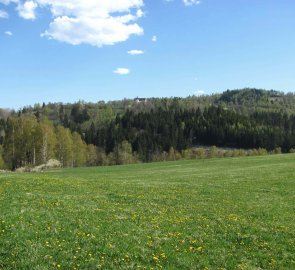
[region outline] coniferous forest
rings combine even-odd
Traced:
[[[50,159],[58,159],[63,167],[70,167],[122,164],[137,162],[149,162],[159,160],[172,160],[194,156],[204,156],[200,147],[210,147],[214,146],[230,149],[259,149],[264,151],[289,152],[295,148],[295,95],[274,91],[269,91],[257,89],[243,89],[230,91],[209,96],[195,96],[184,98],[157,98],[147,99],[141,98],[111,102],[88,103],[81,101],[74,104],[50,103],[37,104],[32,107],[26,107],[16,111],[1,109],[0,114],[0,168],[13,170],[25,166],[35,166],[46,163]]]

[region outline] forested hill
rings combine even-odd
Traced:
[[[250,115],[257,112],[280,113],[289,115],[295,113],[295,97],[294,93],[287,93],[271,90],[253,89],[247,88],[239,90],[228,90],[220,94],[197,96],[192,96],[185,98],[144,98],[126,99],[119,101],[112,101],[108,102],[100,101],[95,103],[81,101],[72,104],[68,103],[66,104],[60,103],[36,104],[33,106],[28,106],[23,108],[18,111],[0,109],[0,130],[4,130],[4,121],[9,116],[34,116],[38,119],[47,119],[55,124],[64,126],[80,133],[85,132],[94,126],[96,129],[109,123],[118,115],[122,116],[128,111],[134,112],[135,114],[140,113],[149,112],[160,108],[165,110],[174,106],[183,110],[188,110],[200,108],[202,111],[211,106],[219,106],[225,110],[229,110],[246,115]]]
[[[146,98],[127,99],[120,101],[90,103],[81,101],[73,104],[50,103],[37,104],[32,107],[25,107],[18,111],[0,110],[0,144],[3,144],[3,154],[11,168],[12,158],[16,156],[14,147],[16,142],[11,139],[17,129],[21,134],[26,126],[27,138],[31,139],[26,151],[19,150],[22,154],[17,166],[24,164],[36,163],[36,153],[44,150],[44,139],[49,144],[49,136],[66,136],[72,140],[72,144],[76,145],[73,139],[78,140],[80,145],[85,144],[90,145],[107,155],[114,152],[124,144],[134,154],[142,161],[150,161],[153,155],[174,149],[180,152],[195,145],[212,145],[239,148],[257,148],[261,147],[270,150],[279,147],[286,152],[295,147],[295,96],[292,92],[287,94],[273,90],[269,91],[257,89],[244,89],[240,90],[225,91],[224,93],[204,96],[193,96],[185,98]],[[51,144],[50,156],[62,159],[61,153],[57,154],[56,140],[52,140]],[[19,140],[20,147],[25,145],[25,137],[20,135]],[[61,128],[70,131],[64,133]],[[43,162],[48,158],[43,156]],[[60,150],[64,147],[59,144]],[[37,144],[36,137],[40,140]],[[34,148],[39,145],[39,150]]]
[[[119,101],[114,101],[106,102],[102,101],[94,102],[87,102],[81,101],[71,104],[60,103],[36,104],[33,106],[28,106],[24,107],[18,111],[9,111],[0,108],[0,118],[6,119],[9,114],[16,115],[34,115],[39,118],[46,118],[58,124],[69,124],[70,122],[85,127],[93,122],[98,125],[107,121],[113,118],[118,114],[123,114],[128,110],[135,112],[145,112],[160,107],[164,109],[176,103],[183,109],[189,109],[204,108],[213,105],[233,110],[237,112],[248,113],[252,113],[255,111],[279,112],[293,113],[295,109],[295,97],[294,93],[287,93],[271,90],[266,90],[251,88],[236,90],[228,90],[220,94],[205,95],[199,96],[190,96],[186,98],[144,98],[126,99]]]

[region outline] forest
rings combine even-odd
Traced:
[[[148,162],[160,160],[173,160],[183,158],[194,158],[208,155],[213,151],[215,146],[229,149],[225,155],[246,154],[258,152],[291,152],[295,147],[295,96],[291,93],[287,94],[272,90],[268,91],[259,89],[244,89],[240,90],[229,90],[221,94],[202,96],[195,96],[184,98],[159,98],[126,100],[109,102],[86,103],[82,101],[72,104],[52,103],[25,107],[17,111],[1,109],[0,114],[0,169],[9,169],[14,170],[21,167],[34,166],[46,163],[49,159],[58,159],[63,167],[73,167],[122,164],[140,162]]]

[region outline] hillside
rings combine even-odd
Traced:
[[[119,114],[124,114],[127,110],[131,110],[137,112],[149,111],[158,107],[165,108],[176,102],[183,108],[190,109],[203,108],[212,105],[223,105],[230,109],[238,111],[248,112],[261,111],[265,110],[270,111],[283,111],[287,113],[293,112],[295,108],[295,97],[293,93],[286,93],[273,90],[268,90],[250,88],[235,90],[228,90],[220,94],[196,96],[192,96],[185,98],[144,98],[126,99],[119,101],[111,101],[109,102],[99,101],[95,103],[81,101],[72,104],[68,103],[60,103],[36,104],[33,106],[26,106],[18,111],[9,111],[4,109],[0,109],[0,118],[6,119],[9,114],[25,114],[29,115],[33,114],[39,117],[45,117],[56,123],[63,123],[65,115],[74,122],[80,124],[86,122],[99,124]],[[90,117],[83,118],[83,109]]]
[[[276,112],[278,111],[285,112],[288,114],[294,112],[295,97],[293,93],[289,93],[285,94],[282,92],[272,90],[268,91],[259,89],[244,89],[242,90],[228,90],[220,95],[216,100],[214,104],[223,104],[228,107],[242,112],[267,111],[271,111]]]
[[[29,165],[36,165],[47,162],[49,157],[59,159],[66,166],[113,164],[121,164],[123,159],[132,162],[146,162],[165,159],[169,152],[184,156],[184,152],[197,145],[250,149],[264,148],[269,151],[279,148],[284,152],[294,151],[295,145],[295,94],[285,94],[281,92],[255,89],[243,89],[230,91],[209,96],[195,96],[184,98],[161,98],[141,99],[91,103],[81,102],[70,104],[53,103],[26,107],[17,112],[0,110],[0,142],[3,146],[0,151],[7,167],[12,168]]]
[[[174,269],[279,269],[284,270],[295,269],[295,241],[294,205],[295,187],[294,160],[295,156],[293,154],[262,157],[255,157],[169,162],[111,167],[68,169],[38,174],[0,174],[0,269]]]

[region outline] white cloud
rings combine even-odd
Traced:
[[[49,29],[44,32],[41,36],[69,43],[73,45],[77,45],[85,43],[95,46],[100,47],[104,45],[113,45],[116,43],[128,40],[131,34],[135,34],[139,35],[143,34],[143,30],[136,24],[126,24],[119,19],[114,17],[102,18],[93,18],[85,17],[73,18],[65,16],[55,18],[53,22],[50,24]]]
[[[154,35],[152,38],[152,42],[157,42],[157,36]]]
[[[197,5],[201,4],[201,1],[195,0],[183,0],[183,2],[185,5],[186,6]]]
[[[12,36],[14,34],[10,31],[5,31],[4,34],[10,36]]]
[[[139,55],[144,54],[144,51],[140,50],[131,50],[127,52],[128,54],[133,55]]]
[[[49,27],[41,36],[72,44],[72,45],[87,44],[99,47],[106,45],[111,45],[128,40],[131,35],[142,35],[144,30],[135,22],[144,15],[142,8],[144,5],[143,0],[31,0],[27,1],[15,0],[0,0],[3,4],[15,3],[20,16],[26,19],[36,19],[36,8],[45,8],[49,9],[53,17]]]
[[[143,11],[140,9],[138,11],[137,9],[136,15],[139,19],[140,18],[144,16],[145,15]]]
[[[32,1],[27,1],[23,3],[19,3],[17,7],[18,12],[21,17],[28,20],[35,20],[36,18],[35,10],[38,6],[36,2]]]
[[[121,75],[126,75],[130,73],[130,70],[126,68],[117,68],[117,69],[113,71],[113,73]]]
[[[9,16],[7,12],[3,10],[0,10],[0,18],[5,19],[7,19]]]

